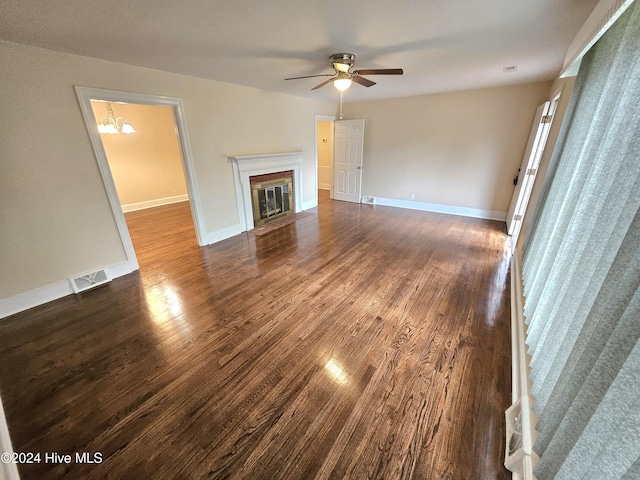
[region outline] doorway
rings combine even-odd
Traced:
[[[318,186],[318,190],[323,190],[331,192],[333,184],[332,180],[333,172],[333,121],[321,120],[317,122],[317,136],[318,140],[317,151],[317,164]]]
[[[186,182],[172,107],[126,103],[114,104],[100,100],[91,100],[92,109],[98,122],[98,128],[103,146],[136,254],[138,262],[142,267],[157,264],[159,259],[149,253],[162,247],[166,240],[177,230],[193,232],[192,244],[196,244],[194,229],[191,217]]]
[[[521,165],[514,180],[515,187],[506,220],[507,232],[511,237],[511,243],[514,248],[517,243],[528,204],[538,172],[540,164],[560,96],[559,92],[553,99],[542,104],[537,109]]]
[[[137,270],[139,266],[125,217],[123,209],[135,209],[140,207],[153,206],[154,201],[175,201],[188,199],[192,218],[198,244],[203,245],[203,231],[199,198],[184,116],[182,100],[174,98],[80,87],[76,87],[76,92],[112,210],[127,259],[129,271]],[[179,186],[179,181],[167,187],[176,194],[142,201],[135,187],[126,193],[128,199],[121,202],[119,193],[125,194],[126,188],[121,185],[117,189],[114,173],[107,157],[107,149],[101,138],[102,134],[98,130],[98,124],[107,113],[107,101],[110,105],[117,123],[122,126],[124,121],[135,128],[132,118],[127,118],[120,113],[139,107],[150,106],[169,107],[167,113],[169,118],[173,117],[173,130],[168,134],[175,137],[176,149],[180,157],[183,187]],[[126,143],[124,137],[138,134],[124,135],[122,128],[120,141],[109,139],[109,143]],[[158,185],[150,186],[148,181],[142,190],[154,190]],[[182,194],[180,189],[186,187],[186,192]],[[91,101],[96,101],[95,111]],[[102,111],[105,115],[97,115]]]
[[[335,116],[321,115],[315,115],[316,162],[316,205],[318,202],[318,191],[329,191],[329,198],[333,198],[333,153],[334,149],[333,145],[334,127]]]
[[[330,199],[361,203],[362,197],[362,170],[364,139],[364,119],[346,120],[337,120],[335,116],[316,115],[316,193],[322,190],[328,191]],[[319,199],[316,195],[316,205]]]

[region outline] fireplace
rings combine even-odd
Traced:
[[[268,222],[288,215],[294,213],[293,184],[293,171],[288,171],[252,176],[250,178],[252,206],[254,223],[256,227],[261,226]]]
[[[275,201],[281,193],[283,198],[288,198],[289,207],[292,213],[302,211],[302,197],[303,199],[301,170],[303,152],[287,152],[257,155],[233,156],[229,157],[233,167],[238,213],[242,231],[250,230],[259,225],[255,220],[253,202],[254,191],[252,187],[252,177],[268,176],[272,177],[255,183],[266,183],[273,180],[279,181],[265,187],[265,204],[272,195]],[[275,212],[279,207],[268,207],[267,212],[272,214],[267,214],[269,221],[277,217]],[[290,178],[292,183],[286,182],[280,183],[282,178]],[[284,176],[282,172],[290,172]],[[272,191],[266,189],[273,187]],[[287,196],[283,193],[287,190]]]

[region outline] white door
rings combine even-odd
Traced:
[[[339,120],[334,122],[334,184],[333,199],[360,203],[361,199],[362,166],[363,158],[364,119],[355,120]]]
[[[552,114],[550,111],[551,102],[546,102],[541,105],[537,109],[525,152],[518,174],[518,180],[507,216],[507,233],[512,236],[512,241],[515,246],[533,186],[548,135],[551,124]]]

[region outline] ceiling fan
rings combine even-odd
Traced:
[[[333,82],[334,86],[341,91],[345,90],[354,82],[369,88],[377,83],[361,76],[362,75],[402,75],[404,70],[400,68],[390,69],[372,69],[350,70],[354,66],[356,55],[351,53],[338,53],[329,57],[334,73],[314,75],[287,78],[284,80],[291,80],[316,77],[332,77],[316,86],[312,90],[318,89],[329,83]]]

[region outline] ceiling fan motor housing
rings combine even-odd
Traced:
[[[339,53],[331,56],[330,58],[332,66],[336,71],[341,72],[348,72],[350,68],[354,65],[356,56],[350,53]]]

